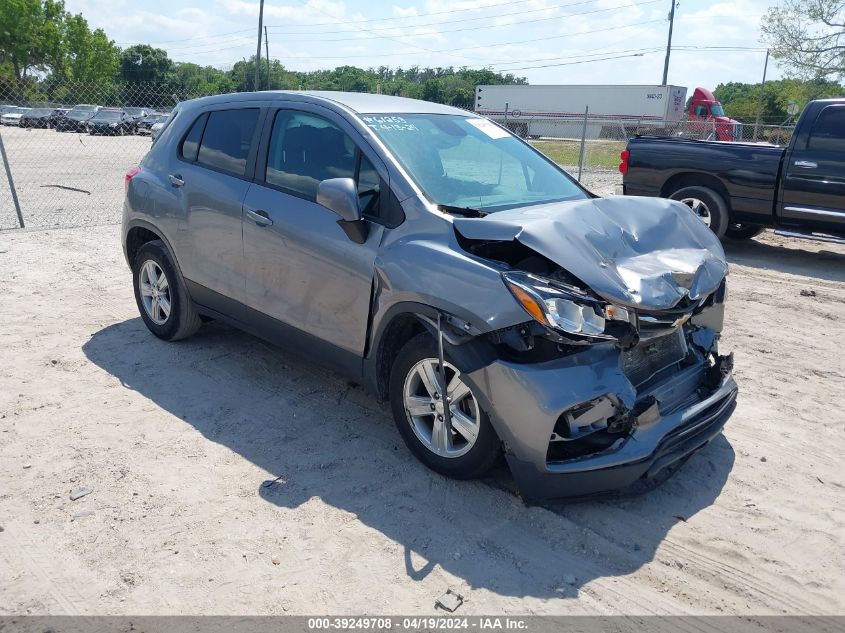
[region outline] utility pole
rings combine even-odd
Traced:
[[[267,72],[268,74],[266,87],[269,91],[270,87],[270,70],[269,47],[269,43],[266,24],[264,27],[265,54],[267,66]]]
[[[263,16],[264,0],[260,0],[259,20],[258,25],[257,48],[255,63],[255,79],[254,90],[259,91],[259,65],[260,61],[261,45],[263,22]]]
[[[762,81],[758,103],[757,116],[754,131],[754,141],[757,141],[758,137],[758,132],[761,121],[764,95],[764,91],[767,74],[767,68],[770,54],[770,50],[767,48]]]
[[[676,0],[671,0],[671,7],[669,17],[669,28],[667,48],[664,67],[662,85],[665,86],[667,85],[672,39],[675,12],[676,4]]]

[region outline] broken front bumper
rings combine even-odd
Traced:
[[[698,361],[670,370],[667,376],[639,389],[632,384],[621,367],[619,350],[608,344],[544,363],[520,364],[498,360],[467,375],[506,448],[506,458],[523,497],[533,500],[582,496],[626,488],[643,479],[650,479],[667,467],[687,457],[719,434],[736,406],[737,386],[730,372],[730,358],[714,356],[715,364],[710,366],[709,353]],[[629,432],[622,434],[608,447],[576,458],[558,459],[550,456],[550,442],[561,417],[579,405],[611,396],[627,412],[641,411]]]

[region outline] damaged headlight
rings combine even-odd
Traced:
[[[523,272],[503,272],[503,278],[508,288],[519,303],[535,320],[551,328],[567,333],[590,338],[617,339],[619,336],[607,332],[607,321],[629,321],[628,311],[620,306],[608,305],[579,288]]]

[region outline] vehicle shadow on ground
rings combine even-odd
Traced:
[[[736,241],[724,240],[723,246],[730,263],[770,271],[778,271],[783,273],[845,283],[845,253],[824,249],[817,251],[801,249],[802,242],[796,240],[796,246],[783,246],[755,240]],[[813,242],[803,242],[809,245]]]
[[[615,577],[621,592],[626,576],[652,560],[659,545],[673,527],[711,505],[721,492],[734,462],[734,451],[722,435],[691,458],[673,478],[643,496],[528,508],[512,490],[506,473],[486,482],[453,482],[426,469],[407,452],[386,408],[358,387],[236,330],[217,324],[206,324],[195,337],[177,344],[164,343],[149,334],[139,317],[100,329],[82,348],[88,359],[158,406],[194,427],[209,440],[221,444],[273,475],[255,482],[255,501],[293,510],[314,497],[356,516],[360,522],[403,547],[408,580],[423,580],[437,565],[476,588],[484,588],[503,596],[576,597],[581,586],[597,578]],[[345,551],[336,554],[346,559],[356,554]]]

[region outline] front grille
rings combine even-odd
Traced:
[[[687,349],[683,329],[679,327],[671,333],[657,338],[642,341],[633,348],[622,352],[620,362],[621,368],[630,381],[636,386],[641,385],[661,370],[684,359],[687,354]]]

